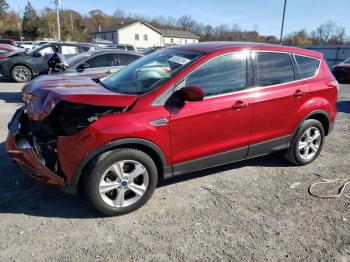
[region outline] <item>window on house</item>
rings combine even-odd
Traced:
[[[188,43],[186,38],[185,40],[185,44],[187,44]]]
[[[174,39],[172,37],[171,39],[171,43],[174,43]]]
[[[135,40],[139,40],[139,34],[135,34]]]
[[[148,35],[146,34],[144,34],[144,41],[148,41]]]

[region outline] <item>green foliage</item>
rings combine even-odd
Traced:
[[[0,16],[4,15],[8,9],[9,7],[9,6],[5,0],[0,0]]]
[[[35,38],[39,36],[39,25],[42,27],[46,25],[39,24],[40,21],[35,9],[33,7],[29,1],[26,6],[23,14],[22,29],[24,35],[33,38]]]

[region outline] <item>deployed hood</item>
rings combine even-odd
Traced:
[[[82,77],[56,76],[47,75],[36,78],[23,87],[22,94],[23,99],[27,104],[27,114],[32,120],[39,121],[45,119],[60,101],[64,101],[81,104],[85,104],[99,106],[108,106],[122,108],[131,106],[137,99],[137,95],[127,95],[113,92],[105,88],[101,85],[88,78]]]

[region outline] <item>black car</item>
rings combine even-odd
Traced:
[[[350,57],[348,58],[339,64],[336,65],[332,67],[332,72],[336,79],[341,83],[350,83]]]
[[[6,77],[10,77],[16,82],[22,83],[27,82],[32,79],[32,77],[40,74],[45,73],[45,67],[43,63],[43,55],[50,53],[59,53],[63,55],[68,58],[76,55],[80,53],[86,52],[94,48],[93,46],[88,44],[70,43],[49,43],[41,46],[35,49],[23,52],[24,51],[15,51],[8,54],[5,59],[2,59],[0,65],[0,74]]]
[[[140,53],[124,51],[115,49],[100,49],[77,55],[68,59],[67,63],[69,67],[63,72],[57,73],[72,76],[84,76],[89,77],[93,79],[97,79],[102,78],[111,74],[121,69],[130,63],[142,57]]]

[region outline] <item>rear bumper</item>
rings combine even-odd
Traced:
[[[18,167],[20,167],[24,174],[28,176],[33,181],[52,185],[61,187],[65,187],[66,185],[63,177],[61,177],[54,173],[45,166],[40,159],[35,150],[26,139],[20,136],[19,131],[20,128],[19,119],[24,109],[22,108],[18,110],[9,124],[9,134],[6,141],[6,150],[8,154],[12,159]]]

